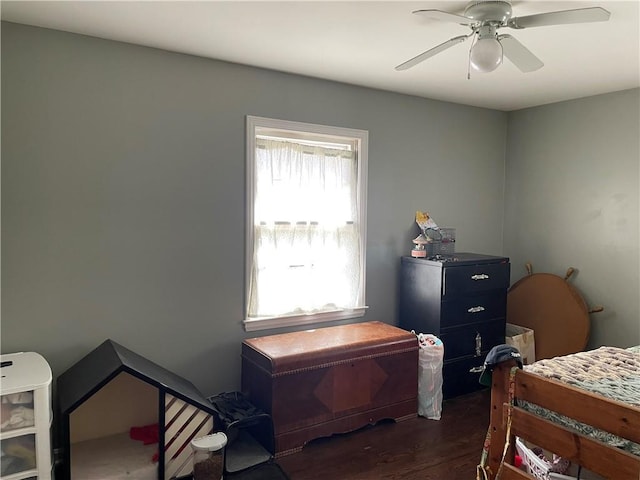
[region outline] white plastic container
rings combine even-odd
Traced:
[[[0,401],[3,421],[0,427],[0,447],[2,451],[2,478],[20,479],[37,477],[38,480],[50,480],[52,476],[50,429],[53,417],[51,407],[51,389],[52,373],[49,365],[40,354],[32,351],[0,355],[2,361],[0,387]]]
[[[227,443],[227,438],[224,433],[220,432],[197,438],[191,441],[191,446],[193,450],[193,480],[219,480],[223,478],[224,470],[224,459],[225,447]]]

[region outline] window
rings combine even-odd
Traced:
[[[247,221],[245,330],[252,330],[306,324],[362,316],[365,310],[366,179],[368,132],[365,131],[247,116]]]

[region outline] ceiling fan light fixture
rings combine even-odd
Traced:
[[[494,37],[490,37],[488,38],[480,38],[473,46],[470,53],[470,62],[473,69],[478,72],[485,73],[493,71],[502,63],[503,55],[503,51],[502,46],[498,40]]]

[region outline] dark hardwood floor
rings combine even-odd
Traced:
[[[365,480],[388,479],[417,480],[474,480],[489,422],[490,404],[489,389],[444,401],[441,419],[437,421],[420,417],[400,422],[383,422],[349,433],[315,440],[307,444],[301,452],[280,458],[276,460],[292,480]]]

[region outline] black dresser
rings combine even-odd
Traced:
[[[443,393],[444,398],[450,398],[482,388],[478,381],[480,372],[487,353],[493,346],[504,343],[505,335],[507,291],[510,279],[510,264],[508,258],[471,253],[458,253],[430,259],[421,258],[401,257],[400,305],[400,327],[418,333],[432,333],[444,342]]]

